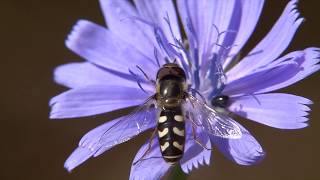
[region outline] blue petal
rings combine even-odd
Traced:
[[[226,1],[215,0],[203,1],[202,0],[196,1],[179,0],[177,2],[178,8],[185,30],[187,34],[192,51],[199,51],[198,53],[199,65],[203,68],[203,73],[207,72],[208,64],[212,59],[213,52],[218,53],[219,57],[224,53],[227,57],[229,52],[222,52],[224,49],[220,46],[227,48],[230,46],[235,45],[231,50],[229,54],[233,55],[237,54],[251,35],[259,18],[264,2],[263,0]],[[225,64],[225,66],[230,63],[230,57]],[[219,33],[223,33],[220,36]]]
[[[144,112],[141,112],[140,115],[134,116],[127,116],[121,117],[117,119],[103,124],[99,126],[92,130],[82,137],[79,143],[79,147],[72,153],[65,163],[65,168],[70,171],[91,157],[96,157],[100,155],[104,152],[119,144],[129,140],[138,134],[155,127],[155,119],[156,113],[154,112],[147,116]],[[105,133],[108,132],[108,134]]]
[[[70,172],[76,167],[78,166],[87,160],[91,157],[92,157],[94,153],[95,152],[87,148],[83,147],[77,147],[73,152],[68,158],[64,164],[64,167]]]
[[[100,3],[102,10],[104,16],[109,29],[118,37],[122,40],[138,49],[140,52],[144,53],[147,57],[152,58],[154,57],[154,48],[156,44],[156,41],[154,37],[152,29],[145,24],[140,22],[133,19],[133,17],[139,17],[139,14],[134,6],[129,2],[124,0],[118,1],[120,0],[100,0]]]
[[[150,142],[149,141],[144,144],[140,149],[136,155],[133,161],[130,174],[130,180],[148,180],[161,179],[165,173],[169,170],[170,166],[168,163],[166,163],[162,157],[159,146],[158,138],[154,138],[152,141],[152,145],[146,156],[142,159],[141,158],[143,155],[147,150]],[[139,162],[137,161],[141,159]]]
[[[196,1],[178,0],[177,3],[179,12],[187,34],[189,39],[191,39],[191,48],[198,49],[199,53],[200,62],[203,57],[202,57],[211,51],[217,37],[216,28],[212,25],[214,25],[221,31],[227,30],[232,14],[231,8],[233,10],[234,1]]]
[[[84,62],[82,63],[71,63],[59,66],[55,69],[54,74],[54,80],[59,84],[66,86],[70,88],[75,88],[93,85],[113,85],[117,86],[121,85],[125,85],[129,87],[137,87],[137,82],[131,78],[131,79],[126,76],[120,76],[119,74],[113,73],[106,68],[102,68],[88,62]],[[144,89],[148,90],[152,90],[152,87],[148,84],[142,84]]]
[[[318,64],[320,60],[320,53],[318,48],[309,48],[302,51],[297,51],[290,53],[283,57],[274,61],[266,66],[240,78],[227,83],[225,88],[223,92],[225,94],[232,95],[260,93],[263,93],[272,91],[289,86],[299,81],[312,74],[320,69],[320,65]]]
[[[229,30],[234,31],[225,34],[224,42],[220,43],[225,47],[229,47],[231,48],[226,55],[227,57],[223,63],[223,67],[226,68],[232,61],[237,58],[233,58],[238,54],[249,38],[253,32],[259,19],[264,4],[264,0],[244,0],[240,1],[236,1],[236,4],[233,10],[233,15],[228,28]]]
[[[299,67],[299,69],[292,69],[282,75],[282,77],[284,76],[291,77],[287,79],[287,80],[280,83],[276,83],[276,84],[265,89],[258,91],[261,92],[268,92],[280,89],[291,85],[298,82],[307,77],[318,71],[319,71],[320,67],[319,63],[320,61],[320,48],[309,48],[302,51],[297,51],[289,54],[287,55],[292,55],[296,53],[301,53],[301,55],[297,57],[296,61],[299,63],[297,64],[301,63]],[[279,78],[275,78],[275,80],[280,79],[281,75]],[[294,76],[289,76],[290,74],[294,74]],[[282,57],[285,58],[286,56]]]
[[[66,43],[67,47],[73,51],[87,60],[93,63],[106,68],[124,73],[128,73],[128,69],[136,68],[136,65],[138,65],[150,76],[154,75],[157,71],[157,64],[155,60],[146,56],[134,46],[129,44],[122,40],[113,33],[103,27],[88,21],[80,20],[74,27],[72,33],[68,37]]]
[[[287,47],[290,43],[299,26],[300,26],[304,19],[299,17],[300,14],[296,8],[297,0],[291,0],[288,4],[283,13],[271,30],[261,42],[241,61],[233,68],[227,73],[229,81],[233,81],[234,79],[239,78],[251,73],[253,71],[268,64],[280,56],[281,54]]]
[[[174,44],[175,43],[175,39],[181,40],[180,29],[179,29],[177,17],[173,2],[170,0],[134,0],[134,2],[141,17],[148,21],[153,23],[157,25],[163,30],[165,35],[170,43]],[[170,23],[170,27],[168,23]]]
[[[52,98],[50,102],[51,109],[50,118],[54,119],[69,118],[81,117],[99,114],[104,113],[123,108],[140,104],[153,93],[147,94],[140,89],[131,87],[121,86],[95,85],[74,89],[72,89],[57,96]]]
[[[210,137],[213,144],[218,147],[219,150],[229,159],[241,165],[253,165],[261,161],[265,157],[265,153],[260,145],[254,137],[242,126],[238,123],[237,124],[240,128],[242,133],[242,137],[239,139],[227,139],[214,136]]]
[[[209,165],[210,163],[211,154],[211,150],[208,150],[196,143],[194,139],[192,134],[192,130],[190,122],[186,122],[186,136],[185,151],[183,157],[180,162],[182,170],[186,173],[190,173],[194,168],[198,168],[201,165],[205,165],[203,164]],[[196,132],[197,138],[202,144],[206,146],[206,148],[211,149],[211,143],[209,138],[206,132],[199,128],[197,128]]]
[[[265,94],[251,95],[236,97],[231,98],[231,104],[228,109],[236,114],[254,121],[260,123],[273,127],[283,129],[297,129],[306,127],[307,125],[308,118],[306,117],[309,113],[310,109],[307,105],[313,104],[310,100],[302,97],[289,94],[277,93],[271,93],[269,94]]]

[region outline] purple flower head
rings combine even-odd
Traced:
[[[291,0],[271,30],[239,63],[235,63],[236,57],[251,35],[258,21],[264,2],[260,0],[225,1],[221,0],[177,0],[177,9],[171,0],[134,0],[134,4],[124,0],[100,0],[101,7],[109,28],[81,19],[74,27],[66,42],[67,47],[88,61],[80,63],[72,63],[60,66],[54,72],[56,82],[70,88],[70,90],[52,98],[50,102],[51,110],[50,118],[56,119],[82,117],[104,113],[132,106],[141,105],[156,92],[154,83],[157,72],[162,65],[173,60],[185,71],[189,88],[189,93],[193,94],[234,123],[240,128],[242,136],[237,139],[226,139],[207,133],[206,128],[197,128],[194,133],[207,149],[195,142],[191,122],[186,122],[186,132],[184,154],[180,162],[182,170],[187,173],[203,164],[209,164],[211,153],[208,149],[217,148],[229,159],[241,165],[251,165],[263,160],[265,153],[255,138],[242,126],[227,116],[226,112],[236,114],[243,117],[275,128],[286,129],[299,129],[307,126],[309,106],[312,102],[306,98],[289,94],[270,92],[292,85],[319,70],[320,48],[310,48],[281,55],[289,44],[298,28],[303,21],[296,7],[297,0]],[[140,111],[105,123],[87,133],[79,142],[79,146],[65,162],[65,168],[70,171],[91,157],[96,157],[116,145],[126,141],[147,130],[156,128],[158,114],[154,108],[146,111]],[[131,168],[130,179],[158,179],[164,175],[170,167],[161,157],[158,139],[154,138],[145,143],[136,155]],[[179,28],[178,14],[188,39],[183,39]],[[143,160],[135,164],[143,155],[149,149]],[[222,101],[211,101],[218,99]]]

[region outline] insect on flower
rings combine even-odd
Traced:
[[[128,116],[112,126],[104,133],[101,138],[108,137],[113,135],[113,130],[127,125],[127,119],[136,119],[137,131],[146,123],[143,121],[151,121],[156,120],[146,115],[142,115],[145,113],[147,114],[155,110],[158,117],[158,124],[151,136],[148,148],[141,158],[138,161],[142,160],[150,150],[154,136],[157,131],[161,152],[163,157],[166,162],[172,165],[176,164],[183,156],[185,140],[185,120],[192,122],[192,132],[194,141],[204,148],[210,150],[196,136],[196,128],[199,127],[208,133],[217,136],[225,138],[241,138],[241,133],[240,129],[234,121],[226,115],[220,114],[188,92],[188,86],[186,83],[186,76],[184,70],[174,63],[167,63],[160,68],[157,74],[156,82],[152,81],[156,86],[156,94],[149,97],[147,101],[138,107]],[[126,132],[122,132],[116,137],[117,141],[125,141],[128,137],[122,136],[122,134],[127,134]],[[145,116],[146,117],[141,119],[134,116]],[[147,75],[145,79],[150,79]],[[123,131],[127,131],[125,127]]]
[[[65,162],[65,168],[70,171],[92,157],[96,157],[119,144],[127,141],[148,130],[154,131],[151,137],[140,149],[136,155],[131,166],[130,179],[160,179],[177,161],[184,172],[188,173],[193,169],[210,162],[212,148],[218,149],[230,160],[241,165],[252,165],[260,162],[265,156],[265,152],[259,143],[247,129],[233,119],[233,114],[278,129],[297,129],[306,127],[310,108],[311,100],[295,95],[272,92],[298,82],[319,70],[320,49],[315,47],[293,52],[282,56],[298,28],[303,21],[297,9],[297,0],[291,0],[274,26],[261,42],[240,61],[235,63],[236,58],[254,30],[262,10],[264,0],[134,0],[133,2],[125,0],[99,0],[109,28],[81,19],[74,27],[66,42],[67,47],[88,61],[71,63],[60,66],[55,70],[55,81],[71,89],[51,99],[50,104],[52,108],[49,118],[58,119],[91,116],[129,107],[135,107],[132,113],[104,123],[84,135],[78,146]],[[179,16],[185,33],[187,38],[182,37],[179,24]]]

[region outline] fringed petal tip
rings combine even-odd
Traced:
[[[297,0],[291,0],[287,5],[285,9],[280,17],[269,32],[256,46],[253,50],[251,50],[249,54],[227,73],[228,79],[230,82],[241,77],[243,77],[250,74],[257,69],[258,69],[269,64],[280,56],[290,43],[301,24],[304,20],[304,18],[300,16],[300,12],[297,9]],[[277,39],[277,41],[274,40]],[[256,60],[259,59],[259,61]]]
[[[232,82],[229,82],[224,90],[225,94],[233,95],[238,94],[259,94],[274,91],[291,85],[300,81],[316,72],[320,69],[319,60],[320,62],[320,57],[319,48],[312,47],[299,51],[295,51],[288,54],[280,58],[275,60],[264,67]]]
[[[210,151],[207,153],[204,152],[204,154],[195,156],[195,157],[188,161],[189,162],[185,164],[187,165],[181,165],[181,169],[182,169],[184,173],[189,174],[192,170],[197,169],[201,166],[206,165],[210,165],[210,161],[211,151],[209,150],[203,150],[206,151]],[[209,155],[209,159],[208,157]]]
[[[320,64],[319,65],[320,61],[320,48],[318,47],[308,47],[310,48],[306,48],[304,51],[305,58],[308,63],[309,66],[310,64],[310,68],[313,67],[313,68],[317,68],[317,70],[319,70]]]
[[[181,168],[184,172],[188,174],[189,173],[194,169],[198,168],[202,165],[208,165],[210,164],[211,154],[211,150],[204,149],[203,147],[196,143],[193,137],[192,133],[191,124],[187,122],[186,125],[186,133],[187,131],[186,138],[185,151],[182,159],[180,160]],[[203,143],[206,147],[211,149],[212,147],[210,139],[208,136],[202,129],[198,128],[196,131],[196,135],[199,141]]]
[[[312,101],[306,98],[290,94],[278,93],[270,93],[268,94],[264,94],[250,95],[232,98],[232,103],[229,108],[229,110],[243,117],[275,128],[284,129],[299,129],[308,126],[307,122],[309,119],[305,116],[309,116],[310,107],[307,107],[312,104]]]
[[[89,32],[83,31],[84,30],[90,29],[85,27],[92,25],[91,24],[88,20],[81,19],[76,22],[76,23],[72,28],[71,32],[67,35],[67,37],[65,41],[65,45],[69,48],[74,46],[78,46],[79,44],[74,43],[79,41],[75,40],[78,39],[82,37],[83,35],[84,34]]]
[[[296,17],[296,21],[299,20],[300,22],[300,18],[303,22],[304,18],[302,17],[301,16],[301,15],[298,9],[298,6],[299,0],[292,0],[287,4],[286,9],[286,10],[291,11],[289,12],[295,15],[296,15],[297,19]]]

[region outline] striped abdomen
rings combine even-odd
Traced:
[[[161,153],[165,161],[172,165],[176,163],[182,158],[184,150],[185,138],[185,125],[181,109],[180,107],[176,107],[174,108],[169,108],[171,109],[165,108],[166,109],[161,111],[160,116],[158,122],[158,135]]]

